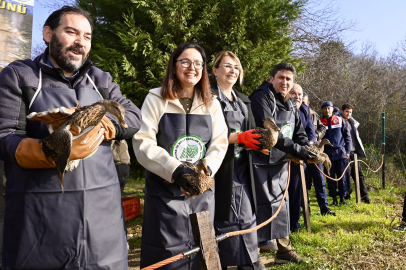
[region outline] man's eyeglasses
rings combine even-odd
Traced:
[[[203,68],[204,64],[204,62],[200,61],[195,61],[193,62],[189,60],[187,59],[182,59],[175,62],[181,62],[181,66],[185,68],[189,68],[191,65],[193,63],[194,67],[199,70]]]
[[[242,67],[238,65],[234,65],[234,66],[230,64],[222,64],[218,66],[222,66],[225,67],[226,71],[228,72],[234,68],[234,70],[239,72],[241,68]]]

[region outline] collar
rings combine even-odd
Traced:
[[[194,94],[192,106],[190,112],[191,112],[196,108],[202,105],[204,105],[204,103],[202,99],[199,94],[196,94],[196,91]],[[150,93],[163,99],[163,98],[161,94],[161,87],[157,88],[156,88],[149,90],[149,94]],[[178,107],[183,109],[183,107],[180,102],[179,99],[174,99],[172,100],[166,100],[167,102],[172,104]]]
[[[48,55],[47,58],[46,64],[47,64],[53,68],[56,68],[51,61]],[[65,77],[70,80],[75,78],[79,73],[79,69],[74,75],[70,77],[66,77],[65,75]]]
[[[219,90],[220,95],[220,99],[224,102],[237,102],[237,97],[233,89],[232,88],[231,93],[234,99],[234,101],[229,100],[227,96],[223,93],[221,89],[217,86],[217,87]]]
[[[51,66],[48,62],[49,48],[47,47],[43,53],[43,54],[37,57],[36,60],[38,64],[39,68],[41,68],[43,72],[52,75],[50,76],[55,76],[55,74],[59,75],[61,78],[69,82],[74,80],[71,79],[75,78],[75,84],[83,78],[93,65],[93,62],[89,59],[85,61],[85,62],[81,68],[74,76],[67,78],[61,68],[57,68],[52,65]]]

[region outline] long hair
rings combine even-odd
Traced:
[[[237,56],[231,51],[223,50],[225,51],[222,51],[216,55],[213,66],[214,68],[218,69],[221,62],[224,57],[227,56],[231,57],[240,67],[239,78],[240,85],[242,85],[243,81],[243,69],[241,63],[241,62]]]
[[[195,49],[201,54],[204,64],[202,70],[202,76],[198,83],[195,86],[195,94],[197,93],[202,99],[206,107],[210,107],[212,100],[212,95],[206,65],[207,67],[207,60],[206,55],[204,50],[201,46],[197,44],[187,43],[183,43],[172,53],[168,64],[165,76],[162,83],[161,94],[163,98],[171,100],[179,98],[179,95],[182,90],[180,83],[175,74],[176,70],[176,64],[177,58],[181,55],[184,50],[191,48]]]

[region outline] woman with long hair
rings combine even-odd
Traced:
[[[142,106],[142,127],[133,139],[133,146],[138,161],[146,170],[144,214],[141,253],[141,268],[145,267],[186,251],[196,245],[193,238],[189,215],[196,212],[209,211],[214,217],[214,187],[193,199],[186,197],[181,191],[181,187],[187,192],[192,188],[192,184],[183,175],[192,173],[190,169],[180,162],[197,163],[200,158],[204,157],[212,173],[216,173],[223,159],[227,149],[227,131],[219,102],[211,95],[206,65],[206,56],[202,47],[196,44],[186,43],[180,45],[171,55],[162,87],[150,90]],[[188,259],[169,264],[161,269],[200,269],[196,255]]]
[[[233,89],[238,79],[242,84],[243,76],[243,69],[239,59],[232,51],[222,51],[214,58],[213,73],[216,79],[216,83],[212,88],[212,92],[216,95],[222,106],[224,117],[228,130],[228,149],[225,157],[215,177],[216,181],[216,192],[215,199],[216,203],[214,224],[216,235],[222,234],[232,231],[248,229],[256,226],[256,220],[255,211],[256,207],[255,198],[255,187],[252,170],[252,163],[250,151],[245,150],[242,146],[246,146],[255,150],[259,149],[257,138],[262,136],[256,134],[252,134],[255,124],[251,109],[251,103],[247,96]],[[259,261],[256,231],[248,234],[229,238],[219,243],[221,265],[224,270],[228,266],[237,266],[238,270],[247,269],[266,269]]]

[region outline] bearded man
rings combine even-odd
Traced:
[[[2,98],[0,109],[0,159],[4,160],[7,180],[3,252],[3,269],[128,269],[126,240],[120,188],[109,140],[129,139],[139,130],[141,117],[139,109],[121,94],[119,86],[114,83],[110,74],[97,69],[88,58],[91,47],[93,25],[89,13],[77,7],[65,6],[49,15],[43,27],[43,38],[48,47],[44,52],[33,60],[15,61],[0,72],[0,91]],[[93,127],[90,131],[81,133],[73,140],[70,160],[81,159],[77,168],[70,172],[65,172],[64,183],[65,193],[61,192],[58,176],[53,160],[46,157],[38,140],[49,136],[50,128],[69,114],[53,109],[63,107],[69,108],[77,106],[78,100],[81,106],[92,104],[102,99],[110,99],[119,102],[125,109],[125,118],[128,128],[123,128],[110,114],[104,117],[101,124]],[[44,111],[38,117],[43,122],[26,120],[29,113]],[[74,150],[79,146],[83,151]]]

